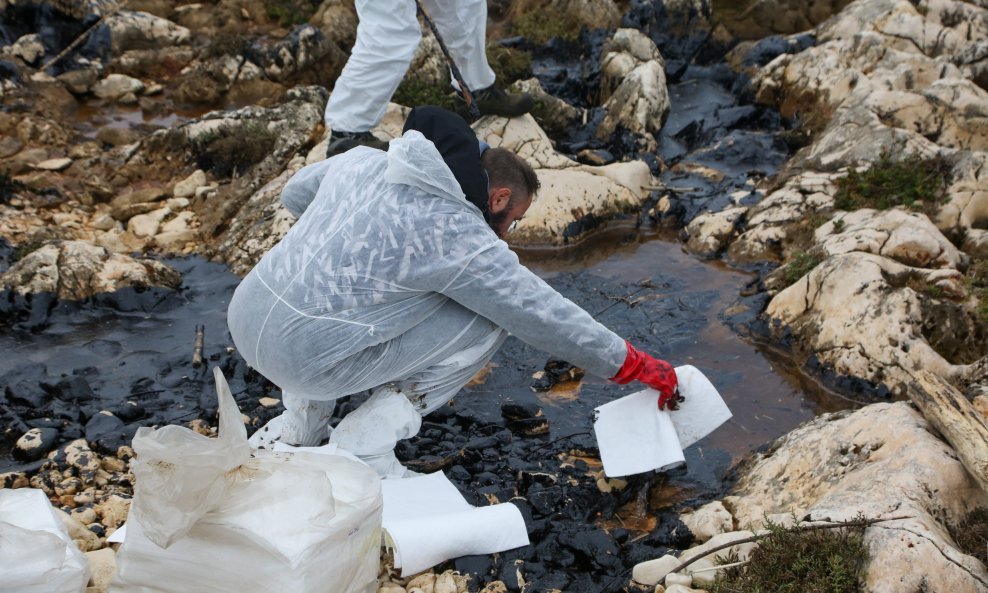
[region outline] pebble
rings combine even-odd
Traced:
[[[13,453],[16,458],[26,461],[35,461],[41,459],[55,446],[58,435],[58,431],[53,428],[31,428],[16,441]]]
[[[679,559],[671,555],[664,555],[662,557],[640,563],[634,566],[632,572],[632,579],[637,582],[647,585],[654,585],[662,581],[670,571],[681,563]]]
[[[406,593],[406,589],[399,584],[390,582],[386,582],[379,587],[378,593]]]
[[[281,401],[280,399],[268,397],[261,397],[258,402],[261,406],[268,409],[273,408],[279,405]]]
[[[457,593],[458,589],[457,588],[456,580],[454,579],[452,571],[447,571],[437,576],[434,587],[434,593]]]
[[[118,528],[126,519],[129,512],[131,501],[115,494],[110,496],[105,500],[97,505],[94,509],[96,513],[100,518],[100,522],[107,528]]]
[[[196,189],[203,186],[207,185],[207,179],[204,171],[198,169],[186,178],[176,184],[173,190],[174,197],[181,198],[187,198],[195,195]]]
[[[45,160],[35,164],[32,166],[36,169],[55,172],[64,170],[72,164],[73,160],[70,158],[65,157],[63,158],[57,158]]]
[[[424,593],[434,593],[434,588],[436,580],[436,575],[431,572],[427,572],[416,576],[409,581],[407,585],[409,592],[414,589],[418,589]]]

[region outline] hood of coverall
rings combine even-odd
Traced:
[[[453,175],[466,199],[480,210],[485,220],[489,220],[490,214],[488,201],[489,185],[488,175],[481,162],[481,152],[476,134],[462,117],[450,111],[434,106],[422,106],[413,108],[406,120],[403,132],[413,130],[421,132],[424,137],[432,142]]]

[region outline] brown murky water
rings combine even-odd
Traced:
[[[822,413],[851,407],[853,403],[827,391],[799,370],[796,363],[784,353],[745,341],[720,319],[719,315],[735,303],[742,288],[752,279],[752,275],[732,269],[720,261],[703,261],[685,252],[681,244],[672,237],[638,231],[629,227],[615,227],[597,235],[589,242],[567,250],[527,250],[519,254],[523,262],[542,277],[548,279],[563,272],[585,272],[601,277],[633,283],[658,272],[674,275],[685,282],[691,291],[713,291],[718,295],[714,304],[707,311],[706,325],[691,342],[667,357],[673,365],[690,364],[711,375],[733,377],[729,385],[716,385],[733,413],[733,419],[696,445],[701,457],[705,448],[727,451],[735,462],[752,450],[789,431],[797,425]],[[565,400],[565,388],[559,395]]]

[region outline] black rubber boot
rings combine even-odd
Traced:
[[[366,146],[377,149],[386,151],[388,147],[388,143],[381,140],[368,131],[362,132],[353,132],[333,131],[331,135],[327,149],[327,158],[343,153],[357,146]]]
[[[525,92],[516,94],[508,93],[493,85],[492,85],[483,89],[473,91],[472,95],[481,115],[495,115],[505,117],[515,117],[523,115],[531,111],[535,104],[534,98]],[[463,115],[469,115],[469,110],[460,93],[456,93],[458,110]]]

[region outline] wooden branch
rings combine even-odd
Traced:
[[[922,371],[914,375],[914,381],[907,386],[908,395],[932,426],[936,428],[956,452],[962,464],[981,487],[984,492],[988,492],[988,426],[982,417],[964,395],[942,378],[928,371]]]
[[[192,359],[192,364],[194,368],[198,368],[202,366],[203,360],[204,334],[204,325],[197,325],[194,340],[194,347]]]
[[[82,43],[90,33],[105,22],[109,18],[125,6],[129,0],[125,0],[113,6],[109,11],[104,14],[92,25],[84,31],[71,43],[57,55],[42,66],[41,71],[43,72],[58,62]]]
[[[899,516],[881,519],[874,519],[854,520],[842,522],[812,524],[812,525],[801,526],[794,528],[800,531],[807,531],[853,527],[866,527],[877,523],[889,521],[907,519],[912,517],[906,516]],[[697,561],[707,556],[743,543],[751,543],[763,539],[772,535],[772,533],[764,533],[736,540],[717,546],[683,562],[671,570],[667,574],[675,573],[680,571]]]

